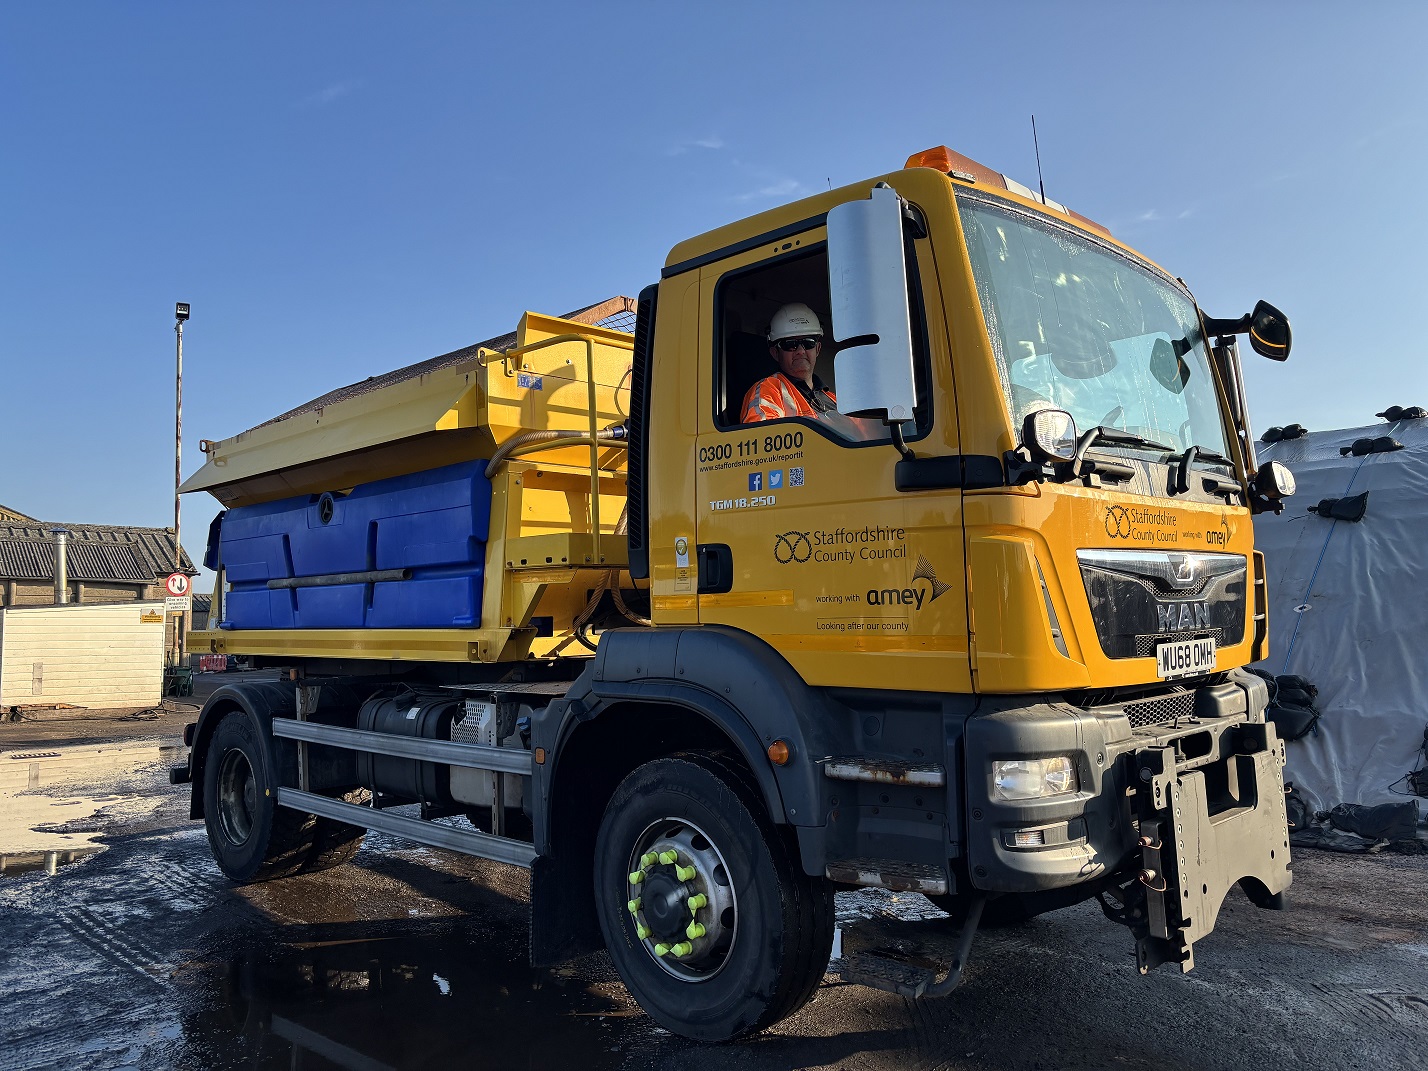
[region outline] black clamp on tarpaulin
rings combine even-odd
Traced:
[[[1328,498],[1308,507],[1308,511],[1326,518],[1351,522],[1360,522],[1365,515],[1370,492],[1366,491],[1358,495],[1342,498]]]
[[[1300,424],[1296,423],[1282,427],[1276,426],[1268,429],[1261,435],[1261,442],[1271,443],[1283,440],[1293,440],[1308,434],[1308,430]]]
[[[1405,444],[1389,436],[1380,436],[1373,438],[1366,437],[1355,440],[1351,446],[1341,447],[1339,453],[1343,456],[1351,455],[1358,457],[1370,454],[1391,452],[1403,449]]]
[[[1421,406],[1402,407],[1394,405],[1382,412],[1374,414],[1390,423],[1411,419],[1422,419],[1428,416],[1428,411]]]

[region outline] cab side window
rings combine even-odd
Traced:
[[[827,250],[821,242],[806,251],[783,256],[771,262],[726,274],[716,287],[714,308],[716,329],[714,403],[715,426],[720,430],[757,425],[744,419],[746,402],[752,395],[766,399],[760,424],[793,422],[814,428],[818,433],[846,445],[889,440],[889,431],[880,421],[847,417],[837,412],[832,400],[837,394],[828,276]],[[779,362],[770,352],[770,325],[781,309],[794,303],[806,305],[816,318],[822,331],[811,386],[796,375],[782,375]],[[920,366],[925,363],[925,328],[914,330],[914,343]],[[917,413],[919,434],[930,425],[930,413]]]

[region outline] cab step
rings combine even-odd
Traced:
[[[825,866],[825,876],[830,880],[853,885],[886,889],[897,892],[916,892],[928,895],[945,895],[950,889],[945,869],[933,865],[891,860],[860,858],[845,860],[831,860]]]
[[[936,971],[906,963],[873,953],[856,953],[843,960],[837,972],[844,981],[869,987],[911,999],[920,999],[936,980]]]
[[[970,903],[965,923],[959,935],[953,959],[944,976],[938,981],[937,971],[873,952],[858,952],[844,958],[839,964],[838,973],[845,981],[892,993],[913,1000],[943,996],[957,988],[961,981],[986,900],[985,896],[979,895]]]

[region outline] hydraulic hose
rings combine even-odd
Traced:
[[[526,432],[512,437],[500,446],[490,458],[484,474],[489,479],[493,478],[502,463],[510,456],[534,446],[545,447],[588,444],[591,440],[588,432],[578,431],[548,430]],[[628,447],[623,426],[603,430],[597,434],[595,441],[598,445],[613,447]]]

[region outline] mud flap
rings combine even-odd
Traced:
[[[1186,973],[1194,967],[1193,943],[1212,931],[1225,896],[1234,885],[1242,883],[1251,900],[1261,907],[1280,907],[1291,879],[1283,779],[1284,749],[1271,724],[1248,724],[1235,732],[1235,750],[1210,777],[1205,769],[1178,770],[1174,748],[1147,749],[1135,756],[1141,785],[1136,794],[1140,816],[1144,910],[1136,925],[1138,970],[1143,974],[1163,963],[1173,963]]]

